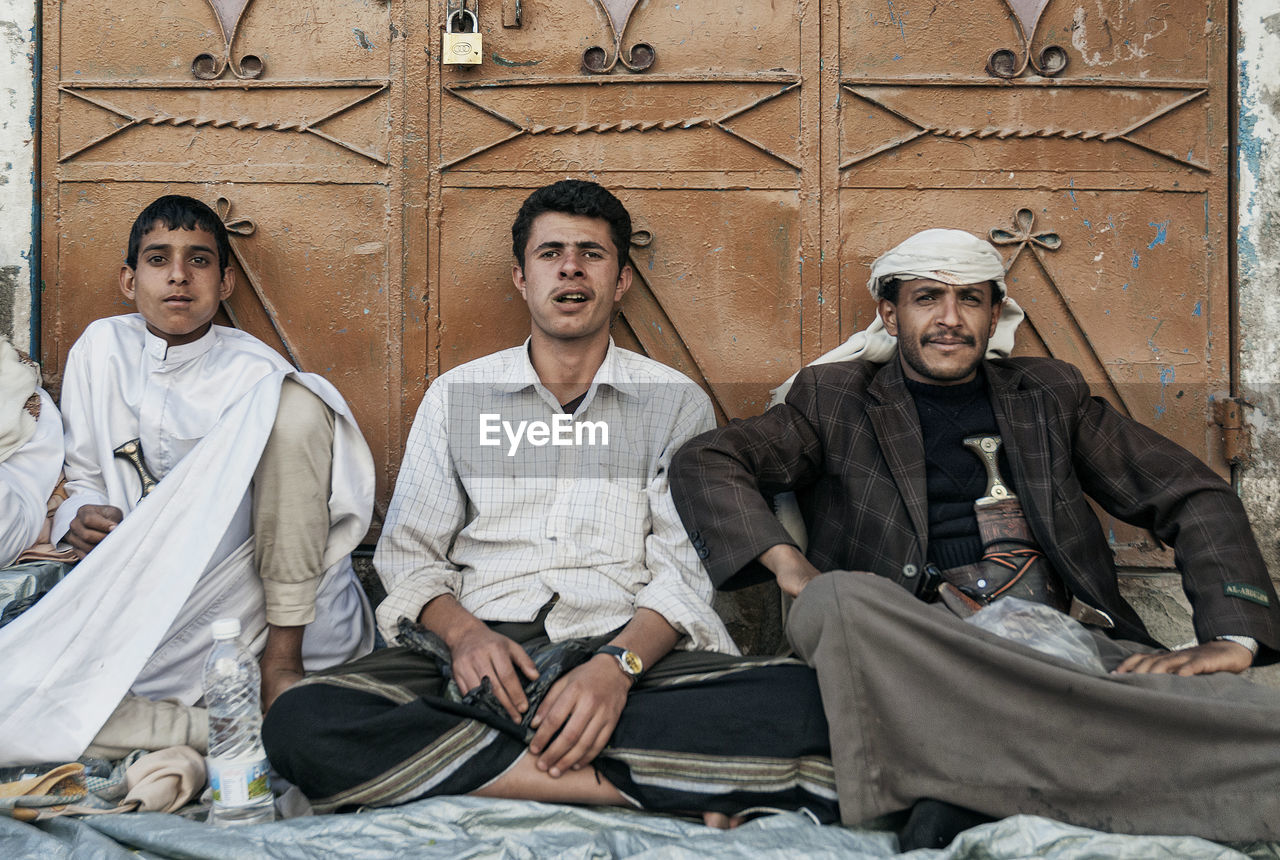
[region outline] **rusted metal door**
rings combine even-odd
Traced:
[[[479,66],[441,65],[441,31],[460,1],[164,0],[158,3],[51,0],[45,4],[43,97],[44,359],[54,372],[88,320],[124,309],[113,285],[129,220],[153,196],[172,189],[224,204],[243,278],[228,317],[332,380],[352,402],[381,464],[380,498],[388,496],[404,435],[426,382],[444,369],[523,339],[528,323],[510,280],[509,221],[528,190],[565,176],[594,178],[617,191],[634,215],[636,280],[614,334],[619,341],[682,369],[709,388],[721,417],[758,413],[772,385],[867,323],[874,311],[864,286],[869,259],[918,228],[949,224],[994,237],[1009,260],[1011,292],[1029,312],[1019,350],[1073,360],[1103,396],[1226,470],[1208,400],[1228,388],[1231,365],[1226,153],[1229,76],[1225,6],[1145,0],[914,0],[780,3],[666,0],[469,0],[484,42]],[[1123,562],[1161,561],[1142,535],[1115,530]]]
[[[1228,393],[1232,358],[1228,247],[1227,11],[1223,3],[1169,3],[1158,0],[958,0],[931,2],[858,0],[829,7],[838,20],[839,102],[828,149],[840,153],[824,165],[838,191],[825,202],[841,233],[825,247],[843,270],[841,333],[861,327],[875,311],[858,285],[868,258],[918,228],[944,224],[991,236],[1007,256],[1010,292],[1029,313],[1018,339],[1018,353],[1053,355],[1079,365],[1098,396],[1178,441],[1226,473],[1219,434],[1211,421],[1211,397]],[[1145,535],[1115,522],[1111,536],[1122,563],[1163,564],[1172,560]]]
[[[529,325],[510,285],[509,222],[524,195],[552,178],[587,175],[616,190],[634,217],[637,233],[632,252],[638,277],[627,299],[614,338],[684,371],[709,388],[721,417],[755,414],[767,403],[768,389],[796,368],[807,340],[817,343],[819,260],[804,261],[805,250],[817,248],[819,87],[804,84],[819,68],[816,6],[791,3],[692,4],[681,0],[523,0],[485,0],[479,5],[486,59],[480,67],[432,67],[439,147],[431,182],[433,236],[439,244],[430,284],[439,327],[433,367],[445,368],[524,338]]]
[[[325,374],[350,401],[379,462],[380,489],[385,497],[400,443],[401,258],[402,137],[395,116],[404,93],[402,59],[389,3],[314,3],[309,0],[167,0],[149,2],[53,1],[44,3],[42,108],[42,358],[56,382],[68,349],[91,319],[129,310],[115,285],[131,222],[144,205],[163,193],[186,193],[218,207],[231,232],[239,284],[221,319],[252,331],[305,369]]]

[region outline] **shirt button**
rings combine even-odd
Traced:
[[[902,567],[902,575],[906,578],[912,578],[916,576],[918,572],[918,567],[914,564],[908,563]]]

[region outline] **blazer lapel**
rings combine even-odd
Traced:
[[[986,370],[993,408],[1013,475],[1015,488],[1034,534],[1039,524],[1045,528],[1037,536],[1043,546],[1053,533],[1053,516],[1051,456],[1046,433],[1046,412],[1041,392],[1020,388],[1020,376],[1016,370],[987,362]]]
[[[900,365],[896,353],[868,386],[869,400],[866,411],[883,455],[899,490],[917,535],[922,557],[926,554],[928,529],[926,478],[922,434],[913,399],[903,383]]]

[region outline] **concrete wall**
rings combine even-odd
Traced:
[[[32,351],[33,279],[37,261],[34,231],[36,133],[36,34],[37,6],[34,0],[0,0],[0,334],[6,335],[21,349]]]
[[[1238,188],[1238,286],[1241,395],[1256,407],[1249,412],[1254,442],[1254,463],[1241,472],[1240,490],[1274,577],[1280,575],[1280,371],[1280,235],[1280,61],[1280,8],[1274,0],[1238,0],[1239,115]]]

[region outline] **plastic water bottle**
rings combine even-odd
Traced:
[[[225,618],[214,621],[212,628],[214,643],[205,663],[203,677],[204,696],[209,718],[209,753],[207,762],[213,800],[208,822],[223,825],[255,824],[274,820],[274,799],[269,784],[269,765],[261,740],[260,671],[256,660],[238,640],[241,629],[239,618]]]

